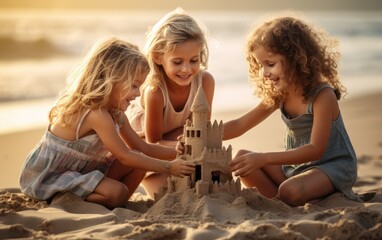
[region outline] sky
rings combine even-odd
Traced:
[[[58,10],[67,9],[90,10],[108,9],[129,10],[165,10],[172,9],[178,6],[190,10],[246,10],[250,11],[257,10],[275,10],[284,9],[320,11],[325,10],[361,11],[382,11],[382,0],[269,0],[191,0],[106,0],[18,0],[0,0],[0,9],[54,9]]]

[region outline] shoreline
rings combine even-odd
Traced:
[[[382,120],[382,106],[378,103],[382,102],[382,91],[377,92],[348,99],[343,99],[339,102],[345,125],[356,152],[358,159],[382,158]],[[14,187],[18,187],[18,175],[22,165],[28,153],[33,149],[45,132],[47,124],[40,124],[6,132],[0,132],[0,159],[5,167],[1,168],[0,173],[0,188]],[[256,127],[236,139],[229,140],[222,143],[226,146],[231,145],[233,148],[233,154],[240,149],[247,149],[255,151],[277,151],[283,149],[283,143],[284,125],[279,114],[278,110],[267,119]],[[235,110],[231,109],[227,111],[221,109],[212,113],[211,120],[221,121],[225,122],[240,116],[250,109],[239,105]],[[372,175],[377,175],[378,168],[368,170]],[[23,119],[35,119],[32,117],[24,116]],[[365,171],[360,171],[360,177],[364,176]],[[44,109],[40,106],[35,109]]]
[[[0,102],[0,116],[1,120],[0,129],[0,135],[25,131],[37,128],[46,128],[48,121],[48,112],[53,105],[57,98],[46,98],[38,99],[20,100],[5,102]],[[212,115],[219,115],[232,112],[236,112],[241,113],[255,106],[260,101],[256,97],[252,95],[253,90],[249,82],[243,81],[242,82],[235,84],[216,83],[212,111]],[[369,76],[363,79],[368,82],[368,84],[360,85],[356,77],[348,77],[345,82],[349,94],[338,102],[341,104],[371,95],[377,95],[382,93],[382,84],[379,83],[379,78],[376,76]],[[228,97],[230,101],[226,101]]]
[[[193,190],[167,194],[156,203],[142,192],[136,191],[124,207],[111,210],[97,204],[87,202],[70,193],[59,193],[50,201],[36,201],[22,194],[18,186],[18,175],[26,155],[37,143],[46,128],[38,128],[0,135],[1,159],[3,166],[0,171],[0,238],[39,238],[80,239],[89,238],[104,239],[109,238],[120,239],[218,239],[272,238],[289,240],[296,239],[380,239],[382,235],[381,221],[382,217],[382,136],[382,106],[378,103],[382,102],[382,92],[351,99],[340,102],[341,109],[348,132],[356,150],[358,161],[358,180],[353,189],[356,193],[367,195],[369,200],[365,202],[351,201],[339,193],[332,194],[318,203],[295,207],[289,206],[277,199],[268,199],[259,194],[254,188],[246,189],[241,196],[234,196],[224,192],[197,197]],[[232,145],[234,154],[240,147],[258,151],[272,151],[282,148],[283,124],[278,111],[265,121],[239,138],[224,142],[224,146]],[[224,112],[213,112],[212,120],[227,121],[245,113],[245,109],[238,107],[238,109]]]

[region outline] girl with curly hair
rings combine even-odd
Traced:
[[[288,204],[294,206],[317,201],[337,191],[341,192],[350,199],[358,199],[351,189],[357,178],[357,161],[355,152],[344,125],[338,102],[342,94],[346,93],[346,89],[340,82],[337,66],[340,54],[336,49],[337,41],[329,36],[323,31],[316,30],[302,20],[291,17],[280,17],[264,23],[251,33],[247,47],[247,56],[250,78],[256,87],[255,94],[262,99],[261,103],[242,116],[225,124],[224,137],[230,139],[241,135],[267,118],[279,108],[286,127],[285,138],[285,151],[260,153],[247,150],[239,150],[230,164],[231,169],[247,187],[256,187],[260,193],[269,198],[277,197]]]

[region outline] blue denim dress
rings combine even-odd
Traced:
[[[322,158],[315,161],[305,163],[296,165],[286,165],[282,166],[282,170],[287,177],[293,176],[313,168],[319,169],[327,175],[336,189],[347,197],[353,200],[359,200],[358,196],[351,190],[357,179],[357,160],[355,152],[349,137],[345,128],[341,113],[340,113],[337,119],[332,122],[329,142],[326,150]],[[313,124],[313,103],[316,96],[321,90],[330,86],[326,84],[318,87],[313,96],[308,102],[306,113],[290,120],[286,115],[282,104],[281,106],[282,118],[286,125],[285,142],[285,147],[287,150],[299,147],[309,143]]]

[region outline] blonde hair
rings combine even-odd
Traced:
[[[122,88],[130,89],[137,75],[149,72],[149,66],[146,58],[139,50],[137,46],[122,40],[115,38],[110,38],[96,43],[85,57],[80,65],[68,76],[66,87],[49,114],[49,123],[57,123],[63,126],[69,126],[78,119],[73,119],[73,115],[82,109],[99,109],[107,104],[113,87],[117,83],[121,83]]]
[[[260,64],[256,60],[253,53],[258,48],[262,47],[273,53],[283,55],[286,60],[284,67],[284,71],[286,74],[286,79],[293,87],[301,89],[305,102],[312,96],[313,92],[318,85],[324,82],[329,84],[335,91],[338,99],[341,99],[341,93],[346,93],[346,88],[341,84],[338,71],[338,62],[341,54],[337,51],[338,41],[334,38],[329,37],[325,31],[316,29],[300,20],[293,17],[279,17],[264,23],[252,32],[247,44],[247,58],[249,65],[249,72],[251,81],[255,84],[256,89],[254,94],[263,99],[263,101],[269,108],[279,104],[284,97],[284,93],[279,91],[268,81],[262,76]]]
[[[173,51],[176,48],[177,44],[185,42],[189,40],[198,41],[202,46],[200,54],[200,65],[201,69],[206,69],[208,60],[208,48],[204,32],[200,27],[197,22],[182,9],[178,7],[177,9],[167,14],[161,19],[147,32],[146,43],[143,49],[143,51],[148,58],[150,68],[150,72],[145,82],[145,85],[150,85],[155,87],[159,85],[166,75],[162,66],[157,64],[153,59],[158,55],[162,55],[165,53]]]

